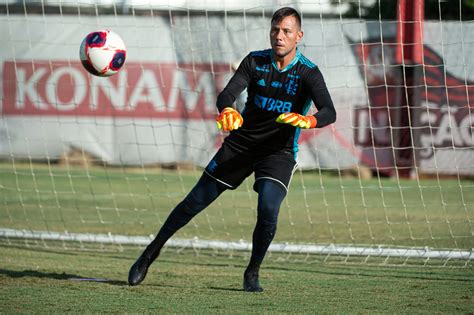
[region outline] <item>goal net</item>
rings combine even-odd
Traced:
[[[343,17],[349,6],[345,1],[195,1],[121,1],[45,1],[2,2],[0,10],[0,109],[0,245],[17,244],[29,246],[94,249],[148,244],[175,205],[188,193],[225,137],[215,126],[216,99],[238,64],[250,51],[268,49],[270,17],[280,6],[293,6],[302,13],[304,37],[298,49],[322,70],[339,116],[336,123],[326,128],[302,131],[299,138],[298,169],[293,178],[288,195],[281,208],[277,235],[269,251],[273,258],[397,264],[415,261],[428,265],[471,266],[474,243],[474,139],[473,135],[474,69],[474,23],[459,20],[370,20]],[[236,191],[228,191],[171,239],[167,248],[209,249],[228,255],[249,252],[256,215],[256,197],[251,176]],[[127,47],[127,60],[121,72],[108,78],[90,76],[79,61],[79,45],[86,34],[107,27],[121,36]],[[422,41],[401,43],[415,48],[420,60],[409,60],[397,43],[400,26],[419,31]],[[235,102],[240,109],[244,106],[245,93]]]

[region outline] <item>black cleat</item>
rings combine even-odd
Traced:
[[[149,258],[144,256],[140,256],[130,269],[128,278],[128,282],[130,286],[135,286],[141,283],[145,278],[149,267],[151,263]]]
[[[261,292],[264,290],[263,289],[260,285],[258,272],[245,272],[244,275],[243,288],[245,292]]]

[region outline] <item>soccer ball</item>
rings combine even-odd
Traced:
[[[115,33],[109,30],[100,30],[88,34],[84,39],[80,47],[80,59],[85,69],[91,74],[102,77],[108,77],[118,72],[124,64],[126,57],[126,48],[122,39]]]

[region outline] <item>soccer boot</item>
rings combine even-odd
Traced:
[[[141,283],[145,278],[149,267],[151,263],[151,259],[143,255],[142,254],[132,266],[130,269],[128,278],[128,282],[130,286],[135,286]]]
[[[244,274],[243,289],[247,292],[261,292],[264,290],[263,289],[260,285],[259,280],[259,276],[258,271],[256,272],[247,272],[247,270]]]

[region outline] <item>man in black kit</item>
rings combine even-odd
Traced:
[[[301,20],[299,13],[294,9],[286,7],[276,11],[272,17],[270,35],[271,49],[252,52],[245,57],[234,75],[217,99],[217,107],[220,113],[216,120],[219,129],[230,131],[230,135],[226,137],[221,147],[207,166],[197,184],[184,199],[171,213],[155,238],[148,246],[130,269],[128,281],[130,285],[137,285],[143,281],[150,265],[158,256],[162,247],[171,236],[211,203],[225,190],[237,188],[248,176],[254,173],[255,181],[253,188],[258,194],[257,221],[253,234],[253,244],[251,257],[243,278],[243,291],[256,292],[264,291],[259,282],[259,269],[269,246],[275,235],[279,208],[287,193],[290,181],[297,164],[295,159],[298,148],[297,141],[301,128],[321,128],[336,121],[336,112],[322,75],[318,67],[299,52],[296,46],[302,39]],[[239,95],[247,87],[248,99],[241,114],[231,107]],[[305,116],[313,101],[318,111],[315,115]]]

